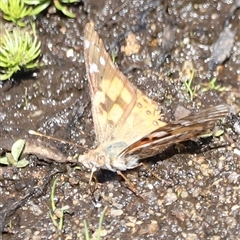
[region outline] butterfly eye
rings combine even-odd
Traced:
[[[104,155],[100,155],[97,157],[97,161],[100,166],[103,166],[104,165],[106,160],[105,161],[105,156]]]

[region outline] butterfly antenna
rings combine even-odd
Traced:
[[[38,136],[49,139],[50,140],[52,140],[57,141],[62,143],[66,143],[70,145],[76,146],[84,149],[87,149],[77,144],[73,143],[69,141],[63,140],[50,136],[37,132],[33,130],[29,130],[28,133],[32,135]]]
[[[89,184],[89,188],[90,192],[92,195],[92,197],[97,188],[96,186],[97,182],[97,179],[95,175],[94,177],[94,173],[97,169],[96,168],[92,168],[91,171],[88,184]],[[92,189],[92,183],[91,185],[92,179],[96,180],[95,181],[95,185],[93,187]]]

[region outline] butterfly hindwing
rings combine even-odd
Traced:
[[[184,118],[183,118],[159,128],[148,134],[142,138],[138,141],[134,143],[124,150],[120,155],[124,157],[131,155],[137,155],[141,159],[153,156],[161,152],[168,147],[174,144],[189,140],[197,137],[207,132],[208,130],[213,128],[216,122],[219,118],[223,117],[227,114],[229,110],[226,105],[219,105],[214,107],[203,110],[198,113],[192,114]]]

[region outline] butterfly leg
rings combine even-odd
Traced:
[[[127,178],[121,171],[117,171],[117,174],[121,176],[127,184],[130,190],[137,196],[141,197],[142,199],[147,201],[147,200],[143,195],[139,194],[136,188]]]
[[[121,176],[127,184],[131,190],[135,193],[137,192],[136,188],[135,187],[127,178],[121,171],[117,171],[117,174]]]
[[[98,182],[97,178],[94,174],[94,170],[95,172],[94,168],[91,172],[88,183],[89,187],[89,193],[93,196],[95,191],[97,190],[98,186]]]
[[[157,179],[162,182],[162,181],[166,182],[170,187],[172,184],[172,182],[170,181],[168,181],[159,177],[153,170],[151,170],[149,166],[145,163],[141,162],[139,165],[139,166],[143,166]]]

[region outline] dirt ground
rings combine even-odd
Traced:
[[[30,164],[24,168],[0,166],[0,213],[1,239],[84,239],[84,219],[87,223],[93,240],[103,211],[106,206],[101,234],[101,239],[205,239],[218,240],[223,239],[234,240],[240,236],[240,163],[240,120],[239,115],[240,95],[240,18],[239,1],[228,0],[212,1],[147,1],[139,0],[95,1],[89,0],[76,4],[71,4],[69,8],[78,16],[73,20],[58,13],[45,12],[37,18],[37,31],[42,44],[42,61],[45,65],[34,73],[21,75],[13,80],[0,84],[0,148],[2,154],[10,150],[13,143],[18,139],[26,139],[32,146],[25,152]],[[224,133],[219,137],[190,141],[145,161],[148,167],[140,167],[124,173],[129,181],[136,186],[136,192],[132,191],[127,183],[117,174],[107,171],[100,171],[96,173],[97,184],[88,184],[90,172],[83,168],[76,168],[74,163],[66,163],[67,157],[96,146],[93,124],[91,116],[91,107],[83,53],[83,30],[86,23],[91,20],[95,22],[96,29],[102,38],[107,50],[116,54],[116,61],[118,66],[134,84],[151,98],[158,102],[165,121],[173,121],[178,115],[177,111],[181,106],[193,112],[222,103],[228,104],[232,112],[219,124]],[[56,178],[58,179],[53,198],[58,210],[66,209],[61,230],[58,229],[60,219],[55,215],[51,218],[52,205],[51,200],[51,190]],[[27,134],[30,129],[73,143],[84,148]],[[130,32],[136,39],[135,53],[129,55],[125,47]],[[192,100],[186,88],[186,83],[194,68],[194,75],[191,87],[195,92]],[[47,159],[45,149],[55,149],[51,152],[53,160]],[[217,81],[213,87],[209,84],[217,75]],[[159,177],[153,176],[152,171]]]

